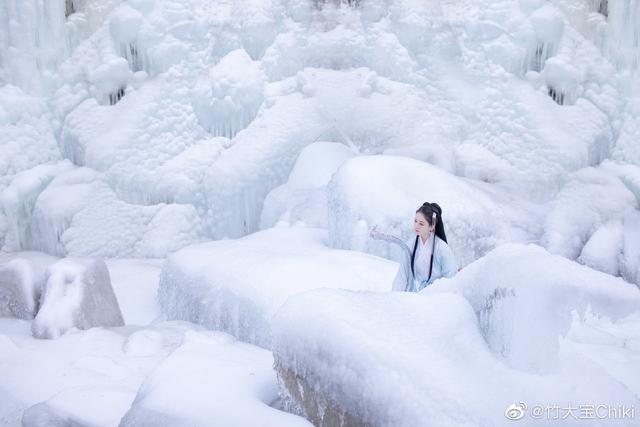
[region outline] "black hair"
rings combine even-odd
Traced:
[[[420,212],[426,219],[430,227],[433,226],[433,218],[435,213],[435,235],[448,244],[445,232],[442,217],[442,208],[436,203],[432,203],[426,202],[416,210],[416,213]],[[411,259],[411,268],[412,274],[415,278],[414,264],[416,251],[420,236],[416,236]],[[430,279],[433,265],[433,260],[435,248],[435,238],[434,236],[433,246],[434,244],[431,254],[430,267],[428,280]]]

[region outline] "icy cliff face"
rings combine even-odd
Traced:
[[[6,1],[0,9],[0,18],[9,24],[0,30],[0,100],[0,145],[10,155],[0,160],[0,192],[14,188],[2,197],[0,240],[6,250],[33,248],[61,255],[161,257],[180,247],[207,239],[242,236],[283,219],[304,220],[310,209],[327,212],[308,219],[308,224],[332,227],[333,199],[318,185],[311,201],[284,186],[302,149],[319,140],[348,146],[354,155],[381,154],[410,157],[483,185],[496,222],[502,219],[510,224],[462,258],[468,263],[503,241],[539,241],[554,251],[601,266],[589,253],[579,257],[590,236],[605,223],[621,220],[613,215],[598,215],[571,250],[559,249],[555,239],[564,240],[571,227],[543,231],[530,224],[543,222],[576,183],[575,172],[612,159],[618,164],[640,165],[638,110],[638,1],[605,2],[588,0],[419,2],[407,1],[318,2],[302,0],[203,1],[131,0]],[[339,247],[364,249],[353,228],[360,218],[372,225],[366,204],[351,225],[343,224],[332,242]],[[402,188],[425,177],[409,173],[377,197],[391,202]],[[510,193],[535,203],[505,214],[495,209],[511,198]],[[412,192],[405,205],[419,205],[424,197],[448,189],[425,182],[426,192]],[[44,172],[35,168],[62,160],[70,162],[64,172]],[[24,184],[22,172],[42,178],[28,191],[13,191]],[[376,219],[403,235],[407,233],[387,215]],[[620,195],[618,209],[637,209],[637,202]],[[484,221],[479,234],[493,233],[498,228]],[[72,203],[62,209],[54,202],[64,194]]]

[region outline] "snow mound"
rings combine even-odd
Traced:
[[[27,320],[33,319],[37,313],[39,300],[44,278],[43,271],[39,271],[26,259],[18,258],[0,266],[0,317],[14,317]]]
[[[509,244],[501,246],[462,270],[453,278],[439,281],[425,293],[456,292],[465,297],[472,305],[479,320],[479,326],[493,353],[514,368],[537,373],[554,371],[558,367],[559,349],[558,337],[566,335],[571,325],[573,312],[583,320],[586,312],[616,320],[640,310],[640,289],[636,286],[548,252],[536,245]]]
[[[148,375],[152,373],[160,363],[183,343],[186,331],[203,329],[187,322],[159,322],[150,327],[96,328],[70,331],[56,340],[42,340],[34,338],[29,330],[30,322],[18,319],[0,318],[0,352],[2,359],[0,366],[0,419],[8,426],[34,425],[45,427],[77,425],[90,426],[117,426],[135,399],[137,390]],[[270,388],[276,389],[276,379],[272,372]],[[219,346],[220,359],[224,358],[225,346]],[[147,340],[144,336],[154,336],[158,339]],[[248,346],[247,353],[257,350]],[[219,344],[220,339],[211,339]]]
[[[332,176],[343,162],[355,155],[352,150],[343,144],[332,142],[315,142],[304,148],[300,153],[286,183],[274,189],[267,195],[262,212],[260,225],[261,229],[272,227],[279,221],[286,221],[292,223],[303,222],[307,225],[317,227],[327,227],[327,212],[326,187]]]
[[[204,425],[239,426],[261,425],[266,426],[311,426],[306,420],[269,407],[279,396],[272,366],[273,360],[270,352],[236,341],[230,336],[220,333],[188,331],[184,336],[184,343],[170,355],[149,375],[140,388],[134,402],[121,421],[120,426],[156,426],[161,425],[184,426]]]
[[[193,94],[194,110],[204,128],[208,130],[215,136],[223,136],[229,138],[233,138],[237,132],[245,128],[255,117],[263,101],[263,89],[264,79],[258,62],[253,62],[245,50],[233,50],[209,70],[208,74],[198,82]]]
[[[622,382],[608,373],[607,368],[574,353],[570,343],[564,348],[562,361],[553,375],[532,375],[511,369],[492,353],[485,343],[473,308],[464,297],[449,293],[429,293],[413,294],[397,293],[377,294],[339,290],[317,290],[294,296],[278,312],[274,325],[274,360],[286,406],[293,412],[303,414],[316,425],[339,425],[343,419],[347,425],[386,425],[409,426],[424,425],[424,419],[433,425],[500,426],[513,423],[504,416],[507,409],[521,400],[532,406],[550,401],[569,402],[595,401],[627,406],[637,404],[639,397]],[[589,369],[593,375],[585,376],[584,369]],[[618,367],[631,367],[620,361]]]
[[[120,420],[120,414],[125,413],[133,398],[131,391],[128,387],[106,386],[92,386],[71,387],[60,392],[47,401],[36,404],[26,409],[22,417],[22,427],[55,427],[85,425],[117,425]]]
[[[521,197],[506,190],[488,186],[484,183],[454,176],[432,165],[412,159],[390,156],[362,156],[346,161],[334,176],[328,187],[329,221],[329,241],[333,247],[364,251],[388,257],[396,252],[387,242],[368,240],[368,229],[377,225],[378,230],[408,239],[415,234],[412,227],[415,210],[426,201],[439,203],[443,210],[443,216],[447,237],[459,264],[465,265],[480,257],[499,244],[509,241],[526,241],[535,237],[541,212]]]
[[[43,289],[39,310],[32,324],[32,334],[38,338],[56,338],[72,328],[87,329],[98,326],[120,326],[124,325],[118,302],[112,289],[108,270],[103,260],[82,261],[67,259],[63,259],[52,265],[47,272],[46,284]]]
[[[326,232],[320,229],[282,226],[252,234],[237,240],[223,240],[186,247],[168,257],[162,269],[158,294],[159,303],[162,311],[168,319],[186,320],[229,333],[244,341],[268,348],[271,342],[271,318],[289,296],[312,289],[323,287],[370,290],[389,290],[397,268],[395,263],[360,253],[327,248],[324,244]]]

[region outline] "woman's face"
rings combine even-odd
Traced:
[[[427,239],[431,230],[431,228],[425,217],[421,212],[417,212],[414,219],[414,227],[416,234],[420,236],[424,239]]]

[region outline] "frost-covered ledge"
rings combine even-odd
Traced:
[[[266,348],[270,348],[272,339],[272,317],[291,295],[322,287],[377,291],[389,290],[398,264],[371,255],[350,251],[332,249],[325,246],[326,230],[299,226],[282,226],[266,230],[235,240],[221,240],[186,247],[167,258],[162,268],[157,300],[166,319],[184,320],[229,333],[241,340]]]

